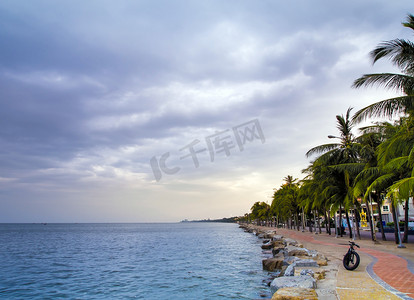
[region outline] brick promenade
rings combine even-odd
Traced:
[[[337,293],[340,299],[414,299],[414,243],[404,244],[407,248],[398,248],[394,241],[381,241],[377,244],[371,241],[369,233],[365,232],[361,240],[355,239],[355,242],[362,247],[356,250],[361,256],[361,264],[356,271],[348,271],[340,264],[338,274]],[[330,256],[340,260],[346,252],[348,247],[349,236],[335,238],[335,235],[330,236],[325,233],[319,234],[286,229],[282,228],[278,228],[277,233],[297,240],[304,244],[308,247],[313,245],[315,249]]]

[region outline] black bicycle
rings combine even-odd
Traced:
[[[343,263],[344,267],[348,270],[355,270],[358,266],[360,262],[360,257],[359,255],[354,248],[354,246],[360,248],[359,245],[356,244],[350,240],[349,245],[350,246],[348,251],[345,255],[343,259]]]

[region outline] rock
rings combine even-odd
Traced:
[[[274,235],[272,238],[273,241],[283,241],[283,236],[281,235]]]
[[[328,264],[328,260],[324,255],[320,254],[319,254],[315,257],[317,258],[314,258],[319,266],[327,266]]]
[[[321,268],[321,272],[314,273],[314,278],[317,280],[322,280],[326,278],[326,271],[322,269]]]
[[[283,247],[284,249],[285,245],[284,242],[280,240],[278,241],[272,241],[273,247],[276,248]]]
[[[292,264],[293,263],[297,261],[298,259],[297,257],[291,256],[285,256],[285,257],[284,261],[286,265]]]
[[[289,265],[284,272],[284,276],[294,276],[295,274],[295,269],[296,263],[293,263]]]
[[[267,231],[264,233],[264,237],[270,239],[274,238],[273,237],[276,233],[276,231]]]
[[[283,274],[285,276],[293,276],[300,275],[295,272],[296,267],[301,267],[299,268],[308,267],[318,267],[318,265],[315,260],[309,259],[301,259],[297,257],[286,257],[284,261],[284,264],[289,264],[289,265],[286,269]]]
[[[281,269],[282,268],[284,259],[282,258],[270,258],[262,260],[263,269],[271,272],[277,269]]]
[[[263,239],[264,238],[264,234],[260,233],[258,233],[257,236],[259,239]]]
[[[317,280],[321,280],[325,278],[326,276],[326,270],[321,268],[308,267],[306,268],[295,268],[295,276],[304,275],[308,274]]]
[[[283,265],[279,274],[277,277],[283,277],[285,273],[288,266],[287,265]]]
[[[285,258],[283,252],[280,252],[272,256],[275,258],[279,258],[284,260]]]
[[[289,245],[285,247],[286,254],[289,256],[308,256],[309,251],[305,248],[301,248],[291,245]]]
[[[272,282],[270,286],[272,290],[272,292],[276,292],[278,290],[282,288],[289,287],[305,288],[312,289],[316,288],[316,280],[312,277],[308,275],[300,275],[298,276],[292,276],[286,277],[286,276],[275,278]]]
[[[312,259],[301,259],[297,258],[295,262],[296,266],[299,267],[318,267],[318,265],[316,261]]]
[[[276,257],[278,254],[283,255],[283,253],[284,247],[275,247],[277,248],[273,248],[272,251],[274,257]]]
[[[309,269],[305,269],[301,270],[301,271],[299,275],[309,275],[313,277],[313,279],[314,277],[315,279],[313,270]]]
[[[273,257],[273,255],[272,250],[263,250],[262,253],[263,254],[268,256],[269,257]]]
[[[297,241],[290,238],[285,238],[284,241],[286,245],[290,245],[295,246],[299,243]]]
[[[272,240],[268,239],[264,239],[262,243],[264,244],[267,243],[268,243]]]
[[[317,292],[313,289],[304,288],[286,287],[287,288],[282,288],[280,289],[273,295],[272,300],[286,300],[290,299],[295,300],[302,300],[306,299],[310,300],[314,300],[318,299]]]
[[[271,243],[266,243],[262,245],[261,248],[264,249],[272,249],[273,248],[273,244]]]
[[[314,257],[316,257],[318,254],[319,253],[315,250],[308,250],[308,255]]]

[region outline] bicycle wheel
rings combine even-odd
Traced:
[[[359,266],[360,260],[359,254],[356,252],[352,252],[346,254],[343,259],[343,263],[344,267],[348,270],[354,270]]]

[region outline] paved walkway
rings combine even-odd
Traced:
[[[398,248],[394,241],[385,242],[381,241],[376,245],[369,239],[356,240],[354,241],[362,247],[356,251],[361,254],[361,265],[354,271],[347,271],[341,264],[342,259],[347,250],[348,246],[349,237],[340,237],[330,236],[325,233],[317,234],[279,228],[276,231],[283,236],[290,237],[301,242],[308,248],[317,250],[331,258],[337,259],[338,269],[336,288],[337,294],[341,299],[414,299],[414,244],[405,244],[406,248]]]

